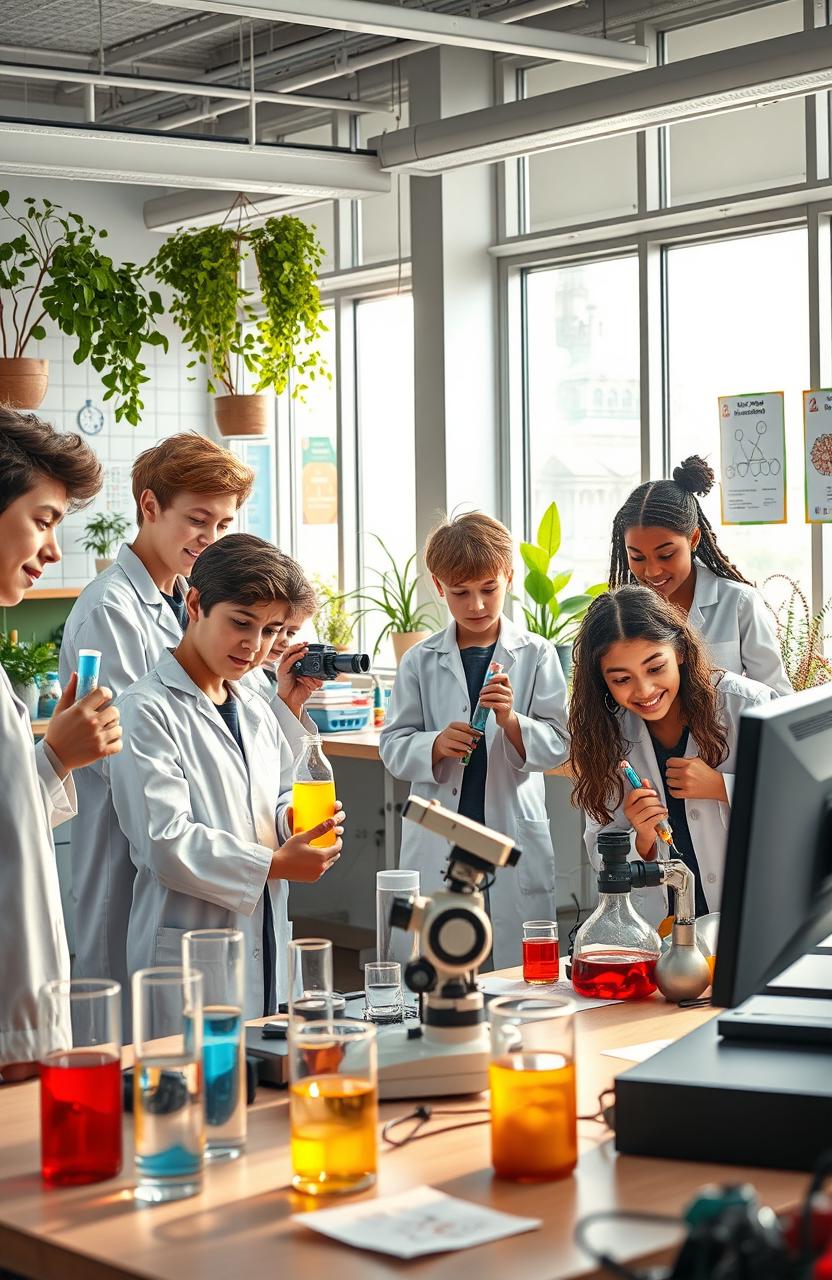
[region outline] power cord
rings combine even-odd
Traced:
[[[647,1212],[643,1213],[611,1210],[588,1214],[576,1224],[574,1236],[575,1242],[582,1251],[597,1264],[605,1268],[610,1274],[623,1280],[644,1280],[643,1274],[634,1270],[619,1262],[603,1251],[595,1249],[588,1240],[588,1233],[591,1228],[601,1222],[640,1222],[654,1225],[669,1226],[685,1226],[682,1218],[667,1215]]]
[[[427,1103],[416,1105],[412,1110],[386,1122],[382,1129],[382,1139],[392,1148],[405,1147],[412,1142],[454,1131],[490,1123],[490,1107],[466,1108],[435,1108]],[[614,1089],[606,1089],[598,1097],[598,1111],[592,1114],[576,1116],[578,1120],[601,1123],[612,1130],[614,1118],[614,1104],[604,1100],[609,1096],[614,1097]],[[435,1117],[457,1116],[481,1116],[485,1118],[447,1125],[422,1133],[422,1129]],[[397,1128],[412,1122],[413,1128],[401,1138],[391,1136]]]

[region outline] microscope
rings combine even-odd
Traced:
[[[499,868],[516,865],[521,855],[511,838],[431,802],[411,795],[401,815],[452,842],[444,878],[447,886],[431,897],[396,898],[391,911],[391,925],[418,935],[420,955],[407,964],[404,977],[409,988],[420,996],[421,1026],[379,1028],[378,1051],[380,1097],[401,1098],[478,1092],[488,1087],[489,1032],[485,1019],[483,996],[477,985],[477,970],[491,952],[492,930],[482,891],[490,886]]]

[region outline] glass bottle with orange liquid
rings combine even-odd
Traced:
[[[491,1033],[490,1089],[492,1164],[497,1176],[521,1182],[549,1181],[569,1176],[577,1162],[576,1096],[573,1017],[573,1002],[549,997],[505,998],[492,1001],[488,1008]]]
[[[293,774],[293,833],[305,832],[335,814],[335,787],[332,769],[323,751],[318,737],[310,735],[304,737],[301,752],[295,764]],[[334,829],[312,842],[315,847],[324,847],[334,845],[337,839]]]

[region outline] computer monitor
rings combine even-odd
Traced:
[[[765,989],[770,980],[832,933],[832,684],[771,701],[744,713],[741,719],[721,907],[718,949],[713,985],[713,1004],[730,1009]]]

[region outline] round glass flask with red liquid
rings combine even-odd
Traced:
[[[577,994],[596,999],[640,999],[651,996],[656,991],[655,966],[660,953],[661,943],[657,933],[636,910],[632,903],[629,857],[631,850],[630,835],[625,832],[601,832],[596,845],[602,862],[598,878],[599,902],[595,910],[579,929],[575,939],[572,963],[572,983]]]

